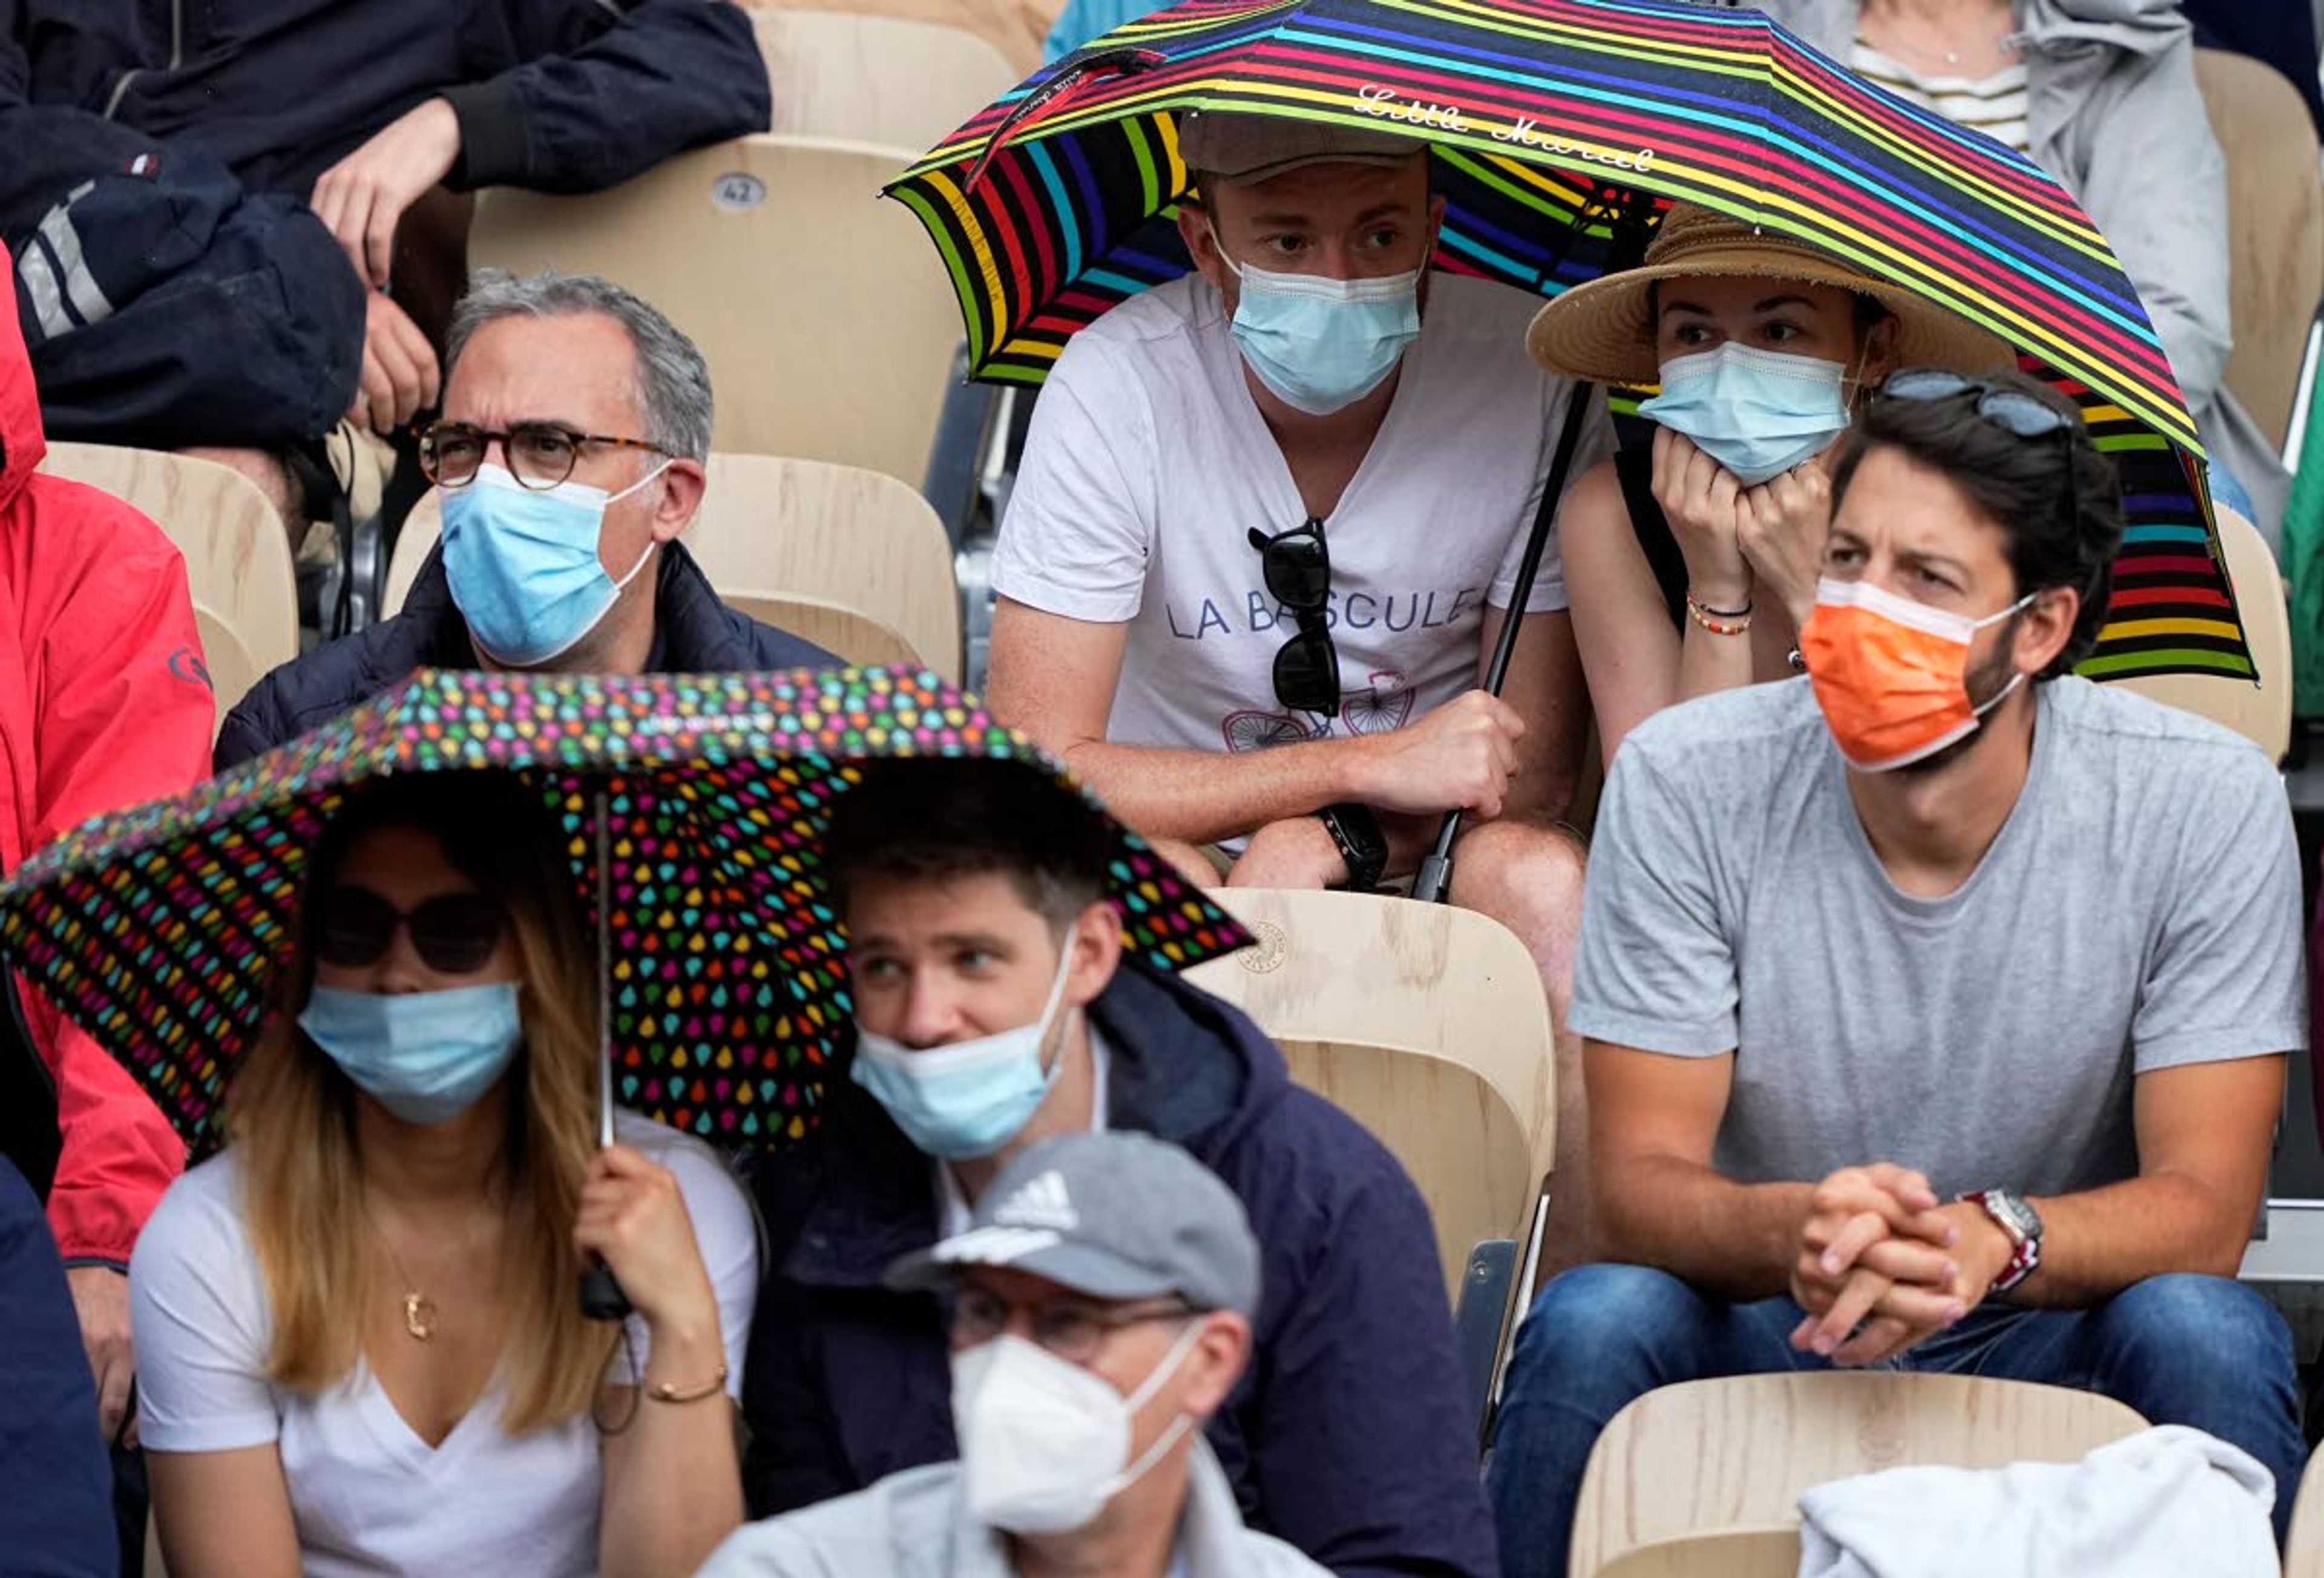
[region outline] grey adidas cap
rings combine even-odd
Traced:
[[[948,1284],[964,1266],[982,1265],[1022,1271],[1092,1298],[1113,1301],[1176,1295],[1196,1308],[1256,1313],[1261,1283],[1259,1247],[1240,1199],[1212,1172],[1180,1147],[1139,1133],[1067,1134],[1042,1142],[1010,1161],[982,1194],[967,1230],[896,1261],[886,1275],[891,1288],[921,1289]]]

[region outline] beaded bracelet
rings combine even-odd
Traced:
[[[728,1367],[722,1362],[715,1377],[694,1388],[679,1388],[667,1382],[656,1383],[646,1388],[646,1395],[651,1399],[662,1403],[683,1404],[703,1399],[715,1395],[724,1388],[729,1375]]]
[[[1732,636],[1745,634],[1750,628],[1753,605],[1748,603],[1741,610],[1729,610],[1709,608],[1689,592],[1684,599],[1688,616],[1698,625],[1715,635]]]

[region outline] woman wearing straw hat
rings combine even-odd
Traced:
[[[1847,427],[1855,399],[1897,366],[1932,364],[1969,371],[2008,364],[2006,347],[1961,317],[1904,289],[1864,276],[1823,251],[1682,203],[1669,212],[1639,268],[1576,286],[1539,311],[1526,338],[1532,356],[1551,372],[1607,384],[1663,385],[1638,410],[1657,427],[1650,445],[1634,445],[1583,474],[1564,502],[1558,530],[1576,638],[1607,763],[1630,728],[1673,702],[1794,673],[1794,633],[1812,602],[1828,521],[1829,490],[1819,458]]]

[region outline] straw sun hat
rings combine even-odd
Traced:
[[[1998,338],[1913,291],[1866,276],[1827,252],[1804,242],[1761,231],[1695,205],[1678,204],[1669,211],[1638,268],[1608,275],[1571,289],[1539,309],[1527,333],[1526,348],[1536,362],[1555,373],[1601,383],[1649,386],[1660,378],[1650,306],[1654,281],[1711,276],[1755,277],[1830,285],[1876,299],[1897,319],[1896,366],[1937,365],[1968,372],[2013,365],[2015,360]]]

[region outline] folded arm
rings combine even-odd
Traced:
[[[470,27],[470,54],[481,78],[444,93],[458,116],[462,151],[450,179],[462,189],[502,183],[555,192],[593,192],[631,179],[684,149],[765,130],[771,118],[768,78],[747,13],[725,0],[643,0],[623,6],[590,0],[523,0],[520,4],[478,8]]]

